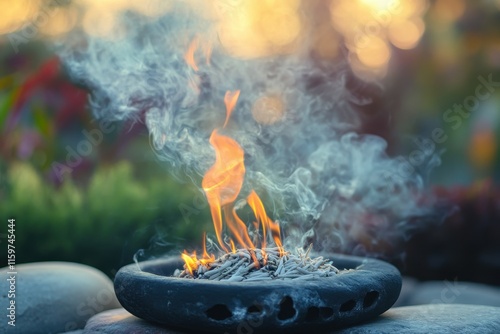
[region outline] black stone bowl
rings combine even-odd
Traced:
[[[394,266],[379,260],[340,255],[326,255],[338,269],[353,269],[331,277],[311,280],[283,280],[240,282],[231,282],[189,279],[172,277],[174,270],[182,267],[183,261],[178,257],[142,262],[140,266],[133,264],[121,268],[117,274],[114,283],[116,295],[124,308],[137,317],[163,325],[168,328],[195,332],[228,333],[272,333],[315,332],[344,327],[369,320],[384,312],[392,306],[398,297],[401,289],[402,280],[399,272]]]

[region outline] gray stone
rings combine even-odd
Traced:
[[[124,308],[109,310],[96,315],[89,320],[83,331],[83,334],[92,334],[97,333],[116,334],[132,333],[143,334],[182,334],[182,332],[166,329],[138,318],[128,312]]]
[[[36,263],[21,264],[16,266],[15,291],[15,299],[10,299],[8,295],[9,290],[8,271],[6,267],[0,269],[0,309],[5,310],[9,307],[10,300],[15,300],[15,326],[16,332],[33,334],[40,333],[58,333],[81,329],[89,318],[102,311],[120,306],[115,296],[112,283],[108,277],[98,270],[88,266],[79,264],[62,262],[42,262]],[[0,321],[0,332],[5,332],[13,327],[8,325],[7,321]]]
[[[406,306],[408,306],[408,302],[415,291],[419,284],[418,280],[415,279],[410,277],[403,277],[402,284],[402,286],[400,294],[396,302],[394,303],[393,307]]]
[[[374,321],[360,325],[347,328],[331,333],[349,334],[382,333],[446,333],[487,334],[500,333],[500,308],[488,306],[462,305],[457,304],[453,305],[438,304],[434,305],[428,305],[393,308],[386,312]],[[132,315],[124,309],[117,309],[103,312],[91,318],[84,329],[83,334],[103,333],[110,334],[134,333],[141,334],[180,334],[184,332],[172,330],[147,322]]]
[[[435,304],[431,305],[427,305],[400,307],[390,309],[374,321],[342,330],[334,333],[347,334],[386,333],[420,333],[425,334],[430,333],[437,334],[460,333],[473,334],[500,333],[500,308],[489,306],[468,305],[454,304]]]
[[[404,301],[405,305],[438,304],[438,303],[451,304],[469,304],[495,306],[500,307],[500,288],[474,283],[444,280],[446,281],[433,281],[420,283],[412,292],[408,298]]]

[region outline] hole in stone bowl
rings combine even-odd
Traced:
[[[258,314],[262,313],[263,309],[262,305],[254,304],[247,308],[247,313],[252,314]]]
[[[378,291],[369,291],[365,296],[363,302],[363,308],[368,308],[374,305],[374,303],[378,300],[379,296],[380,295]]]
[[[296,313],[296,311],[293,305],[293,301],[291,297],[287,296],[286,296],[280,301],[279,308],[278,319],[280,320],[284,320],[292,318]]]
[[[330,307],[318,307],[312,306],[307,309],[306,317],[305,321],[313,321],[321,319],[319,318],[326,319],[327,319],[333,316],[334,312],[332,308]]]
[[[326,319],[332,317],[334,313],[333,309],[330,307],[320,307],[319,310],[320,314],[323,319]]]
[[[231,317],[233,315],[226,305],[220,304],[218,304],[206,310],[206,315],[210,318],[216,320],[224,320]]]
[[[352,310],[353,310],[356,305],[356,301],[354,300],[350,300],[345,302],[340,306],[340,312],[348,312]]]
[[[318,307],[316,307],[312,306],[314,307],[309,307],[307,310],[306,317],[306,321],[311,321],[318,320],[320,315],[320,311]]]

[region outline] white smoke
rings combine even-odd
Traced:
[[[344,66],[311,59],[305,49],[289,54],[257,59],[231,58],[218,43],[214,22],[201,16],[181,1],[177,1],[171,11],[158,19],[146,18],[134,13],[124,13],[119,18],[122,28],[118,38],[94,37],[78,31],[58,46],[60,56],[73,79],[89,88],[91,105],[96,117],[116,120],[133,119],[144,120],[150,132],[152,145],[162,159],[192,175],[203,175],[214,162],[214,152],[208,141],[211,131],[224,123],[225,113],[223,98],[226,91],[239,89],[241,94],[229,124],[223,133],[237,140],[245,151],[246,176],[243,197],[253,188],[273,202],[268,207],[270,216],[282,222],[287,244],[295,245],[313,240],[319,248],[350,250],[359,243],[388,241],[408,231],[409,221],[430,214],[431,206],[422,204],[421,199],[424,183],[419,175],[404,172],[403,161],[386,156],[386,142],[379,137],[354,133],[360,126],[360,119],[354,110],[356,100],[346,88]],[[260,124],[252,116],[252,107],[258,99],[268,95],[279,96],[285,105],[282,119],[272,124]],[[213,48],[209,66],[202,60],[196,73],[183,59],[190,41],[196,36],[213,36],[209,42]]]

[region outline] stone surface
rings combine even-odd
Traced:
[[[500,288],[481,284],[455,281],[446,281],[440,281],[424,282],[419,284],[411,290],[411,292],[404,301],[404,305],[409,305],[436,304],[440,303],[449,304],[469,304],[493,306],[500,307]]]
[[[115,296],[111,280],[100,271],[91,267],[79,264],[63,262],[42,262],[16,265],[15,298],[15,328],[17,333],[28,333],[32,334],[41,333],[57,333],[66,332],[83,328],[87,320],[92,316],[102,311],[120,306]],[[7,279],[7,268],[0,268],[0,309],[6,310],[10,301],[8,297],[9,283]],[[0,332],[5,332],[13,327],[8,325],[6,321],[0,321]]]
[[[415,291],[419,285],[419,281],[415,279],[410,277],[403,277],[402,282],[402,286],[400,294],[397,300],[394,304],[393,307],[405,306],[408,306],[408,302]]]
[[[184,332],[179,332],[161,327],[138,318],[128,312],[125,309],[121,308],[106,311],[96,315],[89,320],[83,331],[83,334],[105,333],[108,334],[123,334],[127,333],[146,334],[181,334]]]
[[[348,334],[389,333],[426,333],[441,334],[456,333],[473,334],[500,333],[500,308],[489,306],[453,304],[433,304],[431,305],[424,305],[393,308],[386,312],[374,321],[357,326],[338,331],[333,333]]]
[[[375,320],[371,322],[337,331],[331,333],[349,334],[382,333],[437,333],[492,334],[500,333],[500,308],[488,306],[464,305],[455,304],[455,305],[436,304],[395,308],[391,309]],[[122,308],[103,312],[90,319],[84,329],[83,334],[103,333],[112,334],[132,333],[139,334],[180,334],[184,332],[167,329],[157,325],[149,323],[132,315]],[[246,328],[239,331],[225,331],[229,334],[235,333],[253,333]]]

